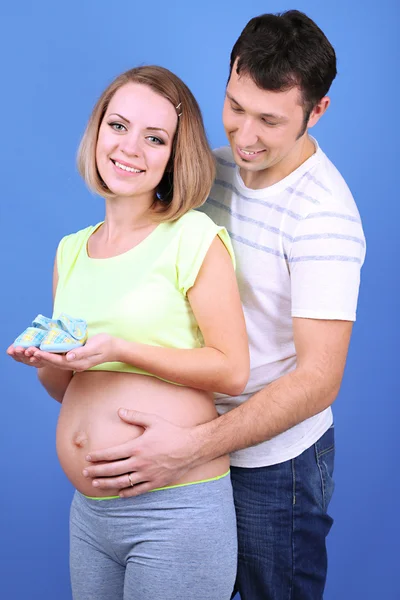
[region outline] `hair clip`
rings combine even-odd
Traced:
[[[181,108],[181,104],[182,104],[181,102],[175,107],[177,111]],[[182,114],[182,111],[179,113],[178,111],[178,116],[179,118]]]

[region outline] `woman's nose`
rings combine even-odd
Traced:
[[[120,142],[120,148],[125,155],[132,156],[139,156],[141,153],[141,145],[139,136],[133,133],[123,136]]]

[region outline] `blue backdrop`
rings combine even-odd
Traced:
[[[341,393],[334,407],[337,437],[336,490],[331,507],[336,522],[329,538],[330,568],[325,600],[399,600],[400,594],[398,571],[398,502],[400,491],[398,472],[398,423],[399,417],[396,342],[400,324],[394,296],[399,287],[397,230],[400,215],[396,157],[399,134],[397,107],[399,89],[398,0],[325,2],[305,0],[291,6],[282,2],[209,0],[191,4],[155,0],[151,2],[84,0],[62,2],[20,0],[0,9],[1,92],[0,96],[1,242],[2,293],[1,346],[4,350],[37,313],[51,313],[51,274],[57,242],[65,234],[102,219],[103,201],[88,194],[75,169],[75,152],[93,103],[115,74],[142,63],[158,63],[178,73],[193,90],[203,110],[210,140],[213,146],[225,144],[221,114],[230,50],[245,23],[257,14],[295,8],[305,11],[321,26],[337,50],[339,73],[331,91],[332,107],[313,131],[321,146],[344,175],[358,203],[367,236],[367,260],[363,270],[359,308]],[[45,394],[36,379],[35,370],[12,362],[3,352],[0,362],[2,388],[0,530],[0,596],[9,600],[71,599],[68,571],[68,511],[73,490],[59,466],[55,452],[55,430],[59,405]]]

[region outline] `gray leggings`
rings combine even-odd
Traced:
[[[237,563],[237,544],[236,523],[230,478],[228,474],[221,479],[180,487],[150,492],[134,498],[101,500],[90,499],[75,491],[71,508],[70,529],[70,564],[73,600],[229,600],[234,586]]]

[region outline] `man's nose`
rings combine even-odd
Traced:
[[[253,146],[257,143],[258,137],[256,127],[252,119],[246,118],[239,125],[236,131],[235,136],[235,141],[238,146],[243,149],[251,148]]]

